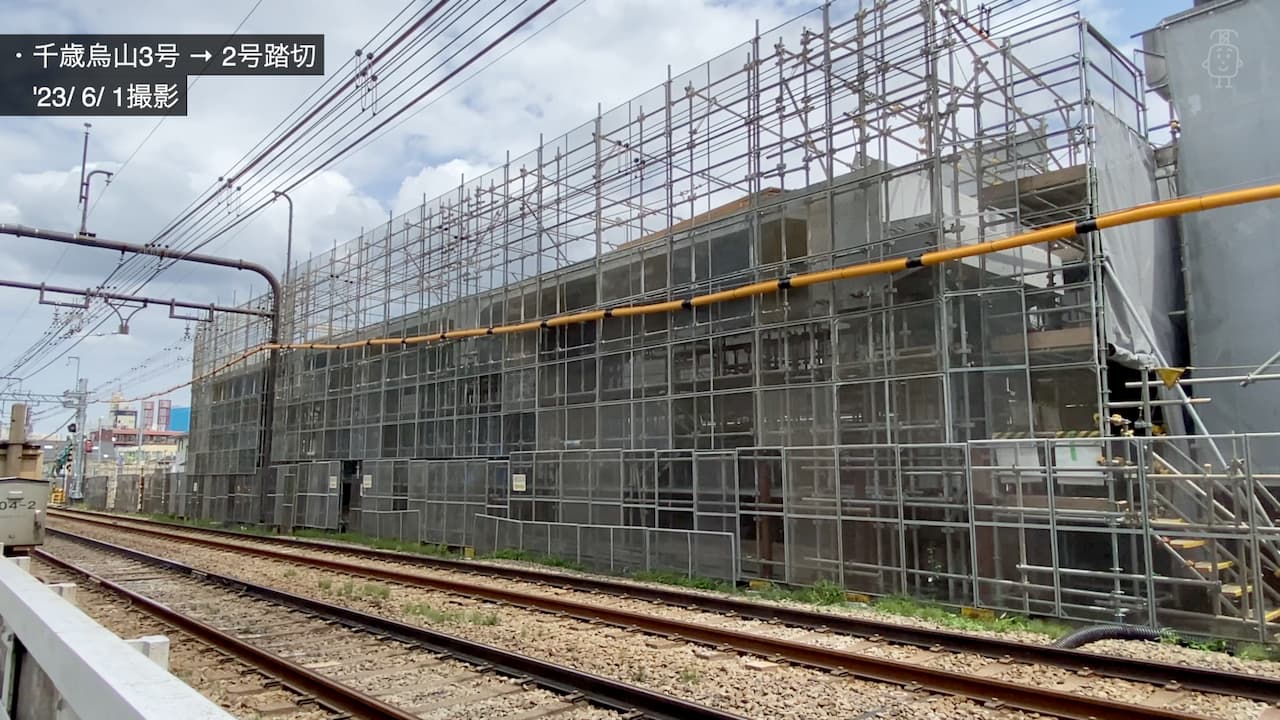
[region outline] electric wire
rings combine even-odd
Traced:
[[[90,215],[111,187],[111,182],[118,179],[134,158],[171,114],[166,114],[160,118],[134,149],[126,159],[112,174],[98,194],[89,208],[85,215]],[[261,5],[264,0],[257,0],[232,31],[224,38],[224,42],[238,34],[245,24]],[[48,282],[60,266],[71,248],[64,247],[43,282]],[[35,303],[34,298],[22,310],[14,324],[19,326]],[[194,87],[203,75],[199,75],[191,80],[189,87]],[[212,58],[206,62],[205,67],[212,62]]]
[[[265,197],[264,200],[250,210],[247,214],[251,214],[265,208],[268,203]],[[211,214],[207,213],[204,220],[209,222],[210,218],[216,221],[216,212]],[[241,215],[236,218],[231,224],[238,224],[246,219]],[[215,237],[225,232],[228,228],[224,226],[224,227],[214,232]],[[158,269],[163,269],[168,267],[162,263],[158,263]],[[272,179],[269,179],[262,184],[272,184]],[[189,244],[183,247],[183,249],[188,249]],[[354,104],[355,100],[351,98],[350,102]],[[211,238],[206,238],[204,242],[208,242]],[[475,5],[474,1],[471,5]]]
[[[39,342],[34,351],[27,355],[34,355],[39,354],[39,350],[44,346],[51,345],[50,341],[55,339],[58,333],[55,331],[50,331],[45,338],[42,338],[42,342]],[[108,276],[101,286],[105,287],[107,282],[114,278],[121,268],[131,264],[134,265],[142,264],[134,258],[130,258],[128,262],[123,262],[114,270]],[[152,241],[147,244],[151,245],[158,244],[159,240],[163,239],[166,234],[172,231],[173,227],[175,227],[175,223],[170,223],[170,225],[161,231]],[[19,362],[15,364],[14,370],[15,374],[18,368],[19,369],[24,365],[29,363],[31,359],[30,357],[24,355],[24,357],[20,358]],[[401,40],[409,35],[409,31],[402,31],[397,40]],[[136,274],[127,281],[129,282],[133,282],[140,279]],[[403,15],[404,11],[413,5],[413,3],[411,3],[404,8],[398,16]],[[93,327],[94,330],[101,327],[105,321],[102,321]],[[189,216],[194,209],[189,206],[186,216]],[[69,325],[71,321],[69,320],[64,322],[64,325]],[[389,27],[391,23],[389,23],[383,28]],[[339,77],[342,75],[336,75],[333,77]],[[298,125],[295,122],[295,129]],[[208,197],[213,197],[213,195],[209,195]],[[212,189],[216,189],[216,185]],[[193,203],[194,206],[197,203]],[[348,64],[350,64],[349,60]],[[261,156],[260,152],[259,156]],[[145,262],[144,258],[143,262]]]
[[[307,101],[323,90],[326,85],[323,84],[311,93],[308,98],[298,105],[298,107],[277,124],[276,128],[269,132],[265,138],[259,141],[259,144],[245,154],[238,162],[242,162],[246,158],[263,143],[270,139],[270,134],[283,125],[306,105]],[[411,1],[403,7],[399,13],[395,16],[374,35],[374,39],[385,32],[394,22],[415,5],[415,2]],[[105,288],[110,281],[121,268],[128,263],[121,263],[117,268],[110,273],[106,279],[99,284],[99,288]],[[58,334],[53,328],[47,333],[48,337],[42,338],[43,344],[39,340],[37,345],[44,344],[48,344],[48,341]],[[19,368],[30,360],[24,356],[12,369],[12,374],[16,373]],[[151,241],[147,244],[157,244],[166,230],[162,229],[161,234],[159,234]],[[90,332],[99,328],[105,323],[105,320],[99,322]],[[189,209],[196,204],[197,201],[193,201],[188,207]],[[215,183],[209,191],[216,190],[217,184]],[[241,21],[241,27],[248,18],[247,16]],[[129,260],[137,264],[136,258],[130,258]],[[341,76],[341,73],[331,76],[335,78]],[[348,60],[346,64],[350,64],[353,60]],[[257,6],[255,5],[255,11]]]
[[[350,145],[343,151],[345,152],[355,148],[359,146],[361,142],[367,141],[370,137],[371,133],[377,133],[380,130],[386,127],[388,120],[384,120],[382,124],[381,124],[372,131],[363,135],[361,139],[357,140],[355,144]],[[296,186],[310,177],[314,176],[320,170],[313,169],[311,172],[303,176],[301,180],[299,180],[291,185],[289,187],[296,187]],[[321,166],[321,168],[333,162],[333,159],[325,160],[325,164]],[[459,68],[452,73],[450,77],[454,76],[464,68]],[[264,204],[260,204],[254,211],[255,212],[265,206]],[[404,113],[405,108],[401,108],[396,114]],[[218,232],[220,234],[230,228],[224,228]],[[1042,13],[1046,11],[1041,8],[1037,11]],[[441,85],[438,83],[433,87],[437,88]],[[392,115],[391,121],[395,119],[395,115]],[[468,65],[469,63],[474,62],[474,58],[470,61],[468,61]],[[203,242],[206,243],[210,241],[210,239],[207,239]],[[236,223],[243,222],[243,220],[237,220]],[[507,35],[509,35],[512,31],[508,31]],[[163,269],[162,263],[159,269]],[[500,37],[499,41],[495,41],[495,43],[501,41]],[[261,153],[258,158],[262,157]],[[153,273],[153,278],[156,273]],[[444,81],[447,82],[448,78]],[[377,136],[380,138],[382,135]],[[385,132],[382,134],[385,135]]]
[[[114,171],[113,175],[95,199],[87,214],[91,214],[111,186],[111,182],[116,181],[133,160],[164,123],[168,119],[172,116],[172,111],[164,115],[157,121],[120,166]],[[257,0],[254,4],[242,18],[235,28],[223,39],[224,43],[237,35],[262,4],[263,0]],[[188,93],[204,77],[203,72],[192,78],[188,86]],[[204,63],[204,69],[208,68],[213,61],[212,57]]]

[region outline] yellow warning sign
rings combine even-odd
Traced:
[[[967,607],[961,608],[961,615],[968,618],[987,620],[995,619],[995,615],[994,611],[985,608]]]
[[[1187,368],[1184,367],[1180,368],[1156,368],[1155,372],[1162,382],[1167,388],[1171,388],[1178,383],[1179,379],[1185,374]]]

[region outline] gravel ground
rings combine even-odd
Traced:
[[[704,647],[441,592],[368,581],[342,574],[124,533],[118,530],[80,524],[75,530],[214,571],[344,605],[557,662],[755,718],[802,720],[821,718],[880,717],[959,719],[966,718],[1027,718],[1033,716],[922,692],[907,692],[895,686],[845,678],[810,669],[766,662],[732,652],[713,652]],[[976,657],[979,664],[991,661]]]
[[[644,613],[799,641],[901,661],[919,662],[953,672],[972,673],[984,668],[982,675],[1045,687],[1053,687],[1078,694],[1131,702],[1139,702],[1154,695],[1158,687],[1101,677],[1090,677],[1083,681],[1071,671],[1048,667],[1017,664],[993,668],[995,661],[982,657],[941,652],[929,654],[922,659],[919,649],[822,632],[735,618],[657,603],[573,590],[536,585],[528,582],[479,577],[471,574],[413,568],[424,575],[442,576],[471,583],[543,593],[581,602],[598,603]],[[509,623],[520,623],[518,639],[524,651],[538,654],[564,652],[565,648],[545,645],[541,636],[529,634],[528,623],[536,623],[535,627],[562,626],[571,634],[584,625],[576,621],[557,619],[549,615],[492,604],[438,591],[394,587],[396,596],[408,594],[426,599],[412,601],[431,605],[426,624],[478,625],[470,616],[492,616],[498,620],[494,627]],[[1188,693],[1177,701],[1188,703],[1186,708],[1209,716],[1235,719],[1256,718],[1264,705],[1246,700]],[[671,677],[670,664],[666,673],[634,667],[637,658],[627,656],[618,662],[601,666],[606,673],[633,682],[648,682],[652,679],[674,684],[697,685],[703,671],[690,668],[679,670]],[[667,642],[646,642],[646,655],[662,657],[666,663],[681,664],[681,657],[670,655]],[[172,546],[144,537],[129,535],[129,544],[145,549],[144,543],[153,543],[151,551],[172,556]],[[219,572],[236,575],[234,564],[246,560],[239,556],[221,558],[226,564]],[[405,566],[383,561],[360,559],[361,564],[405,570]],[[207,558],[223,552],[188,546],[194,557]],[[96,532],[111,535],[112,531],[98,526],[80,524],[76,527],[92,534]],[[771,679],[779,679],[780,671],[811,672],[797,668],[768,668]],[[1142,646],[1142,657],[1151,658],[1155,646],[1150,643],[1124,643]],[[308,590],[331,593],[343,587],[333,580],[328,590],[317,586]],[[962,700],[959,712],[982,710]],[[695,646],[683,646],[685,660],[694,652]],[[1173,646],[1157,646],[1163,650],[1195,652]],[[881,712],[885,706],[873,711],[863,702],[860,712]],[[746,665],[744,657],[737,660],[750,672],[762,672]],[[399,609],[379,606],[377,610],[383,614]],[[502,639],[489,634],[483,641],[496,642]],[[1045,636],[1020,632],[1042,642]],[[300,550],[299,555],[330,554]],[[748,715],[757,709],[749,704],[744,707]],[[469,632],[484,632],[479,627],[468,627]],[[818,708],[823,708],[823,699],[814,699]],[[377,599],[346,598],[376,603]],[[1012,634],[1004,633],[999,636],[1009,639]],[[261,544],[245,539],[244,544]],[[278,566],[272,561],[255,560]],[[280,577],[281,581],[297,576]],[[694,699],[704,697],[695,692]],[[525,648],[527,643],[537,651]],[[704,652],[694,658],[701,660]]]
[[[886,613],[869,606],[852,603],[841,606],[817,606],[789,600],[774,600],[751,595],[741,595],[737,599],[762,605],[782,606],[835,615],[843,615],[933,630],[944,630],[980,636],[995,637],[1025,644],[1049,644],[1053,639],[1043,634],[1021,631],[960,630],[927,620]],[[554,576],[601,578],[599,574],[512,560],[492,559],[469,560],[480,568],[486,566],[507,567],[527,570],[531,569]],[[434,574],[459,576],[497,587],[530,587],[530,583],[432,568],[424,569]],[[608,575],[607,579],[627,585],[670,590],[671,585]],[[314,541],[304,538],[297,538],[302,542],[312,542],[323,551],[328,546],[348,546],[360,550],[368,550],[367,546],[339,541]],[[680,591],[711,597],[724,597],[720,591],[681,587]],[[594,595],[578,591],[534,585],[542,592],[557,595],[564,593]],[[280,549],[280,545],[271,545],[275,549]],[[645,603],[648,608],[657,605]],[[165,528],[169,530],[180,530],[180,528]]]
[[[252,697],[228,693],[231,687],[260,677],[252,667],[230,659],[218,650],[154,618],[143,611],[123,603],[114,595],[81,582],[75,590],[75,604],[90,617],[120,637],[133,638],[151,635],[165,635],[170,639],[169,671],[235,717],[248,720],[262,717],[257,702],[263,701],[280,704],[293,704],[296,696],[281,689]],[[33,558],[32,573],[44,582],[72,582],[76,579]],[[312,706],[273,716],[279,720],[327,720],[332,714]]]
[[[197,619],[216,626],[273,653],[335,678],[354,688],[431,720],[473,720],[515,716],[540,710],[555,711],[558,720],[603,720],[621,717],[616,713],[581,704],[569,704],[562,696],[481,671],[474,666],[434,654],[417,647],[375,637],[224,589],[195,581],[64,540],[50,538],[45,550],[111,578],[123,578],[121,584]],[[260,692],[243,692],[260,686],[263,677],[237,662],[235,671],[229,671],[224,657],[211,647],[182,636],[204,653],[204,661],[174,665],[175,674],[196,685],[212,686],[210,697],[242,718],[277,717],[271,708],[291,704],[293,696],[280,688]],[[148,634],[173,634],[172,629],[125,605],[102,600],[106,617],[125,615],[153,628]],[[292,720],[316,720],[332,715],[314,707],[284,716]],[[138,634],[134,628],[121,627],[129,637]]]
[[[1118,640],[1103,640],[1081,647],[1083,651],[1115,656],[1144,659],[1174,664],[1280,678],[1280,662],[1241,659],[1224,653],[1193,649],[1176,645],[1147,642]]]

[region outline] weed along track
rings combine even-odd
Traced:
[[[222,692],[251,699],[241,708],[249,718],[269,717],[289,711],[288,698],[281,704],[281,688],[323,704],[329,710],[317,716],[437,720],[478,720],[482,718],[592,720],[627,717],[649,717],[657,719],[741,720],[739,716],[558,666],[354,610],[241,581],[98,540],[66,537],[52,539],[36,558],[56,572],[86,579],[182,630],[197,634],[223,654],[236,656],[249,666],[238,671],[219,666],[217,678],[237,680]],[[350,597],[384,597],[375,584],[353,585],[338,590]],[[301,720],[317,717],[314,709]]]
[[[795,626],[593,591],[416,567],[396,558],[375,558],[342,549],[281,543],[88,517],[59,515],[57,526],[193,564],[203,570],[248,579],[421,625],[439,627],[472,640],[494,644],[753,717],[837,717],[869,712],[915,718],[928,711],[945,709],[948,717],[1005,717],[1030,712],[1062,717],[1130,718],[1255,717],[1265,705],[1255,700],[1194,691],[1170,685],[1119,679],[1083,669],[1099,656],[1077,652],[1084,660],[1072,667],[987,656],[938,644],[922,646],[882,637],[859,637],[827,629]]]
[[[322,541],[320,532],[302,538],[186,525],[102,513],[57,511],[65,516],[219,538],[364,563],[383,561],[393,568],[428,570],[430,576],[591,602],[607,596],[611,604],[644,613],[661,612],[676,617],[751,631],[784,633],[784,627],[821,631],[815,641],[867,647],[858,640],[874,639],[882,643],[928,648],[938,647],[1000,659],[1052,665],[1072,669],[1087,664],[1094,674],[1157,684],[1175,683],[1189,689],[1243,696],[1269,703],[1280,702],[1280,664],[1241,662],[1219,653],[1209,655],[1176,647],[1108,640],[1092,646],[1124,657],[1053,648],[1047,642],[1070,629],[1059,624],[1021,618],[971,619],[905,598],[882,598],[873,610],[846,604],[843,591],[833,586],[785,592],[770,589],[756,596],[727,596],[728,585],[672,575],[648,574],[642,576],[691,585],[683,587],[557,570],[522,563],[466,560],[452,557],[366,547],[349,542]],[[434,553],[436,549],[411,543],[376,541],[396,548]],[[1148,662],[1159,655],[1167,662]],[[794,600],[818,603],[807,607]]]

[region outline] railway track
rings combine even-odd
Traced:
[[[603,720],[614,718],[741,720],[740,716],[700,706],[672,697],[360,612],[197,569],[177,562],[96,540],[54,538],[33,557],[57,573],[89,581],[88,592],[106,592],[214,650],[209,659],[184,669],[184,674],[207,687],[215,683],[222,703],[251,717],[284,717],[302,720],[356,717],[401,720],[460,720],[466,718],[504,718],[508,720]]]
[[[210,643],[178,629],[134,604],[127,598],[86,580],[87,575],[35,558],[30,566],[31,573],[46,583],[76,582],[74,602],[83,612],[120,637],[166,636],[169,640],[168,667],[171,672],[233,716],[240,718],[256,718],[269,711],[273,720],[339,720],[350,716],[346,711],[326,705],[313,696],[292,687],[254,665]],[[245,692],[251,686],[255,692]]]
[[[156,538],[176,539],[204,547],[235,551],[286,562],[525,607],[589,621],[605,623],[821,669],[847,673],[852,676],[953,695],[991,704],[1063,717],[1127,718],[1254,717],[1261,707],[1240,705],[1221,714],[1211,709],[1217,701],[1209,696],[1197,696],[1197,702],[1188,701],[1191,686],[1223,688],[1224,693],[1273,703],[1280,695],[1272,679],[1130,661],[1084,653],[1037,648],[1022,656],[1036,658],[1034,651],[1047,650],[1058,657],[1059,669],[1030,666],[1013,658],[1002,656],[973,669],[962,662],[959,654],[941,643],[885,657],[873,657],[881,640],[868,639],[848,650],[757,634],[749,634],[704,624],[542,594],[492,587],[472,581],[448,579],[407,571],[400,555],[285,541],[289,548],[279,549],[281,539],[239,535],[235,548],[226,546],[228,538],[214,532],[175,529],[78,514],[74,517],[104,528],[114,528]],[[1148,683],[1145,687],[1119,688],[1119,692],[1097,693],[1092,686],[1099,682],[1096,664],[1109,664]],[[811,612],[825,621],[828,631],[819,637],[831,637],[832,621],[840,617]],[[335,558],[335,554],[360,557],[361,564]],[[924,630],[911,628],[917,644]],[[1149,677],[1160,681],[1160,688],[1151,687]],[[967,648],[974,637],[961,635]],[[705,595],[681,594],[705,601]],[[1061,657],[1077,657],[1074,666]],[[1136,698],[1136,702],[1121,702],[1116,698]],[[1170,680],[1175,675],[1190,682]],[[637,587],[625,584],[629,592]]]
[[[1049,665],[1070,670],[1088,667],[1093,674],[1123,680],[1243,697],[1271,704],[1280,704],[1280,679],[1196,668],[1191,666],[1120,657],[1017,642],[994,637],[934,629],[687,590],[592,576],[583,576],[554,571],[411,554],[338,543],[280,536],[266,536],[212,528],[197,528],[161,521],[127,518],[129,524],[167,528],[179,532],[240,539],[247,542],[308,550],[327,554],[384,561],[465,576],[468,582],[490,582],[497,579],[594,595],[613,596],[747,620],[855,637],[881,643],[976,654],[1003,661]],[[69,518],[97,518],[119,524],[120,516],[91,511],[53,511]]]

